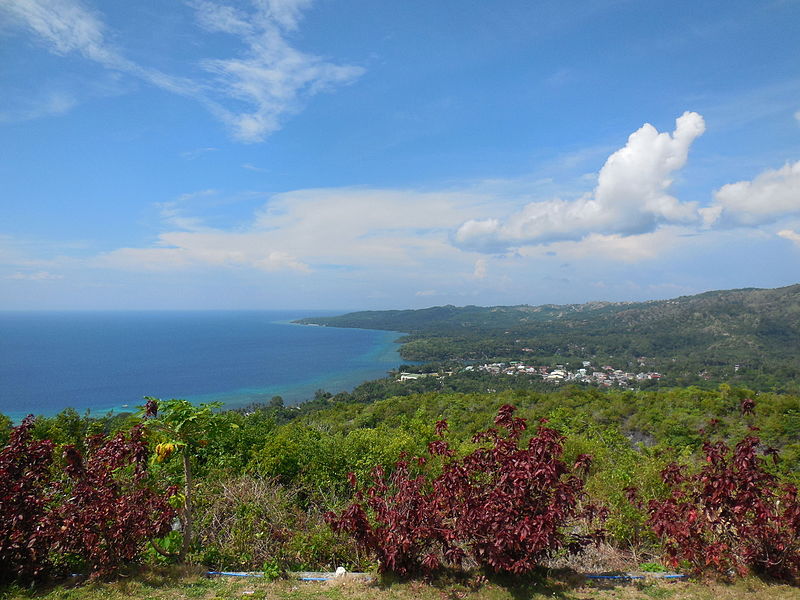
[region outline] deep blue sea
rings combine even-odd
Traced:
[[[110,411],[135,410],[145,396],[188,399],[194,402],[221,401],[231,407],[267,401],[280,394],[288,406],[312,398],[318,388],[334,393],[349,390],[365,380],[381,377],[401,363],[395,341],[401,334],[393,332],[295,325],[289,322],[294,319],[335,313],[316,311],[291,312],[287,311],[110,312],[0,312],[0,412],[19,422],[27,413],[53,415],[67,407],[100,415]]]

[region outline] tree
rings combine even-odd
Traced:
[[[215,429],[222,427],[223,423],[217,414],[213,412],[222,403],[206,403],[196,406],[184,399],[159,400],[151,397],[146,397],[147,402],[144,407],[140,407],[146,420],[147,427],[155,439],[159,441],[155,448],[156,462],[163,463],[176,454],[181,458],[183,485],[183,505],[179,514],[183,535],[182,545],[178,556],[180,561],[184,561],[191,545],[193,525],[192,504],[193,491],[192,456],[201,452],[208,444],[209,434]],[[238,424],[228,423],[227,427],[238,428]]]

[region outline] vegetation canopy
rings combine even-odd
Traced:
[[[798,396],[758,393],[724,385],[715,391],[692,388],[637,393],[566,388],[549,392],[519,389],[496,393],[422,393],[371,400],[326,394],[299,410],[276,403],[230,412],[177,400],[149,400],[139,416],[78,417],[70,410],[54,418],[29,418],[9,432],[0,456],[0,562],[4,581],[29,581],[74,571],[105,578],[129,564],[183,561],[220,569],[264,570],[273,574],[293,570],[371,569],[407,576],[460,568],[518,575],[557,565],[594,570],[666,567],[727,577],[731,570],[797,582],[800,518],[797,490]]]

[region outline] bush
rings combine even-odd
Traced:
[[[649,524],[662,539],[666,558],[675,568],[684,560],[697,572],[709,570],[725,575],[734,572],[744,575],[750,572],[787,581],[796,580],[800,574],[800,503],[797,489],[790,484],[780,485],[777,478],[766,470],[764,456],[759,453],[760,438],[750,435],[741,440],[733,450],[724,442],[704,443],[705,466],[693,475],[673,463],[663,471],[662,476],[669,489],[669,496],[663,500],[651,500],[649,504]],[[743,405],[744,410],[752,410],[752,405]]]
[[[175,514],[168,504],[166,497],[155,492],[147,480],[147,447],[139,426],[109,439],[102,435],[87,438],[88,458],[84,458],[74,445],[64,446],[64,474],[57,477],[53,464],[54,445],[50,440],[36,441],[32,439],[33,417],[28,417],[11,434],[9,443],[0,453],[0,581],[29,580],[43,576],[55,565],[88,568],[93,577],[108,575],[124,564],[139,557],[147,540],[166,533]]]
[[[348,538],[333,533],[320,514],[312,509],[304,511],[297,507],[297,492],[286,488],[273,480],[247,477],[239,477],[207,482],[198,489],[195,506],[197,538],[202,548],[200,560],[209,567],[225,569],[261,569],[264,564],[276,564],[285,569],[302,568],[314,568],[331,569],[344,564],[349,566],[357,564],[358,551]]]
[[[440,566],[439,556],[443,555],[453,563],[459,563],[464,554],[454,543],[454,532],[445,522],[433,493],[428,490],[427,483],[423,475],[411,476],[409,462],[402,460],[397,462],[391,475],[387,478],[382,467],[375,467],[372,474],[372,483],[366,492],[357,492],[357,500],[338,516],[331,512],[325,516],[335,531],[344,531],[351,534],[359,546],[376,555],[380,572],[393,572],[403,576],[422,571],[431,572]],[[373,515],[372,522],[367,511]]]
[[[71,481],[66,485],[64,499],[53,511],[51,518],[60,526],[53,547],[55,551],[80,557],[89,569],[93,577],[108,575],[140,556],[147,541],[168,534],[176,514],[167,499],[175,493],[175,487],[162,494],[157,493],[147,482],[147,463],[148,453],[141,426],[136,426],[128,433],[120,432],[112,438],[96,435],[87,439],[88,454],[85,459],[73,445],[64,448],[65,470]]]
[[[592,416],[584,412],[560,408],[550,412],[548,425],[562,433],[566,438],[564,445],[564,461],[573,462],[582,454],[590,454],[593,458],[584,489],[588,496],[608,509],[608,515],[603,526],[616,546],[646,551],[659,541],[646,524],[647,513],[644,507],[629,503],[625,489],[635,485],[641,497],[648,499],[663,496],[664,486],[659,474],[666,464],[677,458],[676,452],[660,448],[637,447],[613,425],[599,425]]]
[[[35,442],[30,434],[34,424],[33,416],[28,416],[21,425],[11,431],[8,444],[0,452],[0,582],[7,582],[15,579],[28,580],[42,575],[48,567],[48,554],[52,541],[54,529],[48,517],[48,509],[54,497],[54,485],[51,472],[53,457],[53,443],[48,440]]]
[[[600,531],[577,533],[579,520],[592,520],[602,512],[589,503],[582,506],[584,481],[591,459],[588,455],[579,455],[572,468],[562,460],[564,436],[542,424],[524,447],[519,446],[520,437],[526,426],[525,420],[513,416],[514,407],[505,404],[498,412],[495,424],[506,431],[505,437],[492,428],[475,436],[475,441],[486,440],[492,444],[487,448],[479,448],[460,460],[449,462],[434,483],[435,492],[453,523],[456,536],[477,563],[496,572],[524,573],[530,571],[555,552],[563,549],[570,553],[580,552],[586,545],[601,538]],[[446,452],[445,448],[432,447],[435,452]]]
[[[357,500],[339,516],[329,512],[327,517],[335,529],[350,532],[359,544],[377,554],[381,572],[390,571],[403,575],[419,572],[430,572],[445,564],[458,566],[467,555],[479,565],[497,572],[523,573],[531,571],[543,560],[557,551],[578,552],[587,544],[599,538],[599,531],[578,533],[578,520],[598,515],[599,510],[589,504],[582,507],[584,475],[590,459],[583,454],[571,468],[561,459],[564,437],[543,424],[525,446],[520,446],[520,437],[526,426],[525,420],[513,416],[514,407],[505,404],[499,411],[494,423],[506,433],[493,428],[475,435],[474,442],[489,442],[458,459],[443,437],[447,424],[442,420],[436,425],[439,439],[429,444],[429,455],[443,461],[441,472],[430,483],[422,474],[412,475],[413,462],[401,460],[390,477],[386,478],[381,467],[374,470],[370,487],[357,493]],[[420,458],[415,461],[421,468],[427,460]]]

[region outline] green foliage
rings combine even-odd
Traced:
[[[278,561],[274,559],[272,559],[264,562],[261,568],[264,578],[268,581],[273,581],[279,578],[283,575],[283,571]]]
[[[77,447],[81,452],[85,451],[84,441],[87,437],[98,434],[113,435],[121,431],[126,431],[137,422],[131,413],[109,413],[103,416],[92,416],[88,410],[82,416],[73,408],[66,408],[53,417],[37,416],[32,434],[36,439],[49,440],[60,446],[71,445]],[[0,441],[2,439],[5,420],[11,423],[7,417],[0,415]]]
[[[662,564],[655,562],[644,562],[639,565],[639,570],[643,572],[649,572],[656,573],[665,572],[668,570]]]
[[[334,533],[328,524],[321,521],[319,514],[313,514],[313,527],[307,526],[295,532],[288,542],[283,559],[289,569],[302,571],[323,569],[332,571],[340,565],[351,570],[359,570],[364,568],[368,563],[364,560],[362,552],[353,544],[352,540],[341,534]]]
[[[205,482],[198,490],[195,507],[197,536],[200,548],[196,558],[211,568],[255,570],[266,564],[280,565],[281,569],[332,569],[341,564],[355,565],[359,555],[353,544],[344,537],[333,533],[314,507],[301,508],[298,504],[298,489],[278,484],[273,480],[251,477],[236,477]]]
[[[221,407],[222,403],[207,403],[197,406],[183,399],[158,400],[147,396],[147,402],[155,402],[158,412],[153,416],[148,418],[148,428],[160,434],[162,438],[194,449],[204,446],[210,432],[218,426],[218,420],[214,410]],[[139,407],[144,412],[147,407]]]
[[[81,451],[85,451],[84,441],[88,434],[102,433],[102,425],[96,420],[90,417],[88,413],[82,418],[74,408],[66,408],[55,416],[50,418],[36,418],[33,434],[37,439],[50,440],[57,445],[73,445]]]
[[[800,481],[800,396],[755,391],[730,384],[710,388],[694,387],[632,391],[571,386],[531,386],[520,378],[498,378],[474,372],[441,378],[434,376],[400,384],[392,377],[364,383],[351,392],[334,395],[320,391],[315,400],[299,407],[283,407],[277,402],[221,412],[214,405],[196,406],[182,399],[159,402],[159,414],[147,420],[152,446],[175,443],[171,456],[148,465],[152,477],[164,483],[184,483],[184,490],[174,498],[185,522],[190,504],[196,533],[186,550],[189,558],[216,568],[258,570],[266,563],[279,565],[281,569],[326,569],[342,565],[363,568],[372,559],[359,553],[348,540],[336,536],[318,516],[328,510],[339,510],[353,499],[348,472],[364,483],[373,467],[380,464],[389,475],[399,454],[422,455],[435,436],[432,424],[443,418],[449,422],[448,442],[458,457],[473,451],[472,435],[488,427],[501,404],[514,404],[531,425],[544,418],[567,438],[563,452],[569,465],[582,453],[595,457],[584,486],[590,497],[610,509],[606,526],[613,544],[652,552],[657,541],[646,531],[643,511],[629,502],[624,489],[635,485],[643,502],[664,495],[659,472],[672,460],[694,468],[701,457],[701,427],[722,440],[740,439],[748,429],[738,410],[742,398],[755,397],[759,408],[753,420],[765,445],[779,449],[781,461],[778,467],[769,466],[782,481]],[[60,445],[80,441],[86,432],[125,430],[134,422],[129,416],[94,417],[67,410],[53,418],[37,420],[34,436],[56,440],[56,468],[63,468]],[[168,552],[182,551],[181,532],[172,532],[159,545]],[[148,555],[151,561],[164,561],[152,550]],[[447,365],[430,365],[428,370],[439,370]],[[185,466],[190,466],[188,487]],[[439,467],[431,460],[431,473]]]
[[[640,358],[645,357],[646,369],[665,373],[673,385],[704,384],[708,381],[728,381],[766,391],[800,391],[800,288],[799,284],[771,290],[734,290],[714,292],[669,300],[638,303],[595,302],[581,305],[508,306],[504,307],[446,306],[418,310],[357,312],[336,317],[301,319],[301,323],[402,331],[410,334],[401,339],[403,359],[418,361],[516,359],[562,363],[590,359],[597,364],[612,363],[629,370],[638,369]]]
[[[12,421],[7,415],[0,414],[0,446],[4,446],[8,442],[13,425]]]
[[[221,407],[220,403],[203,404],[196,406],[183,399],[174,399],[162,401],[147,396],[147,404],[141,408],[141,413],[145,417],[148,430],[156,440],[162,440],[156,447],[155,462],[162,462],[169,459],[177,449],[181,459],[183,486],[183,506],[179,513],[183,535],[183,541],[179,556],[180,560],[185,559],[193,540],[193,501],[194,487],[192,467],[192,457],[201,453],[208,445],[208,437],[222,429],[237,429],[239,425],[225,419],[214,413],[214,409]]]
[[[664,487],[658,474],[668,461],[662,450],[632,445],[630,440],[621,433],[616,425],[600,425],[582,410],[571,410],[560,407],[549,413],[549,424],[566,436],[565,459],[570,463],[583,453],[593,457],[592,465],[586,483],[586,492],[593,500],[609,509],[609,514],[604,527],[617,544],[637,546],[654,540],[645,527],[646,512],[629,502],[625,489],[636,486],[648,499],[658,496]]]
[[[180,531],[170,531],[166,536],[152,540],[145,553],[146,562],[153,564],[164,565],[174,563],[176,558],[180,551],[182,543],[182,535]],[[157,551],[155,547],[156,545],[161,551]]]
[[[389,467],[402,452],[411,453],[423,451],[427,438],[417,436],[407,428],[368,427],[351,429],[347,432],[326,430],[303,422],[294,422],[276,429],[274,434],[265,440],[260,450],[254,452],[250,470],[262,477],[275,478],[285,485],[292,485],[302,488],[306,495],[317,495],[331,502],[350,493],[347,479],[348,473],[353,472],[359,477],[365,477],[377,465]]]

